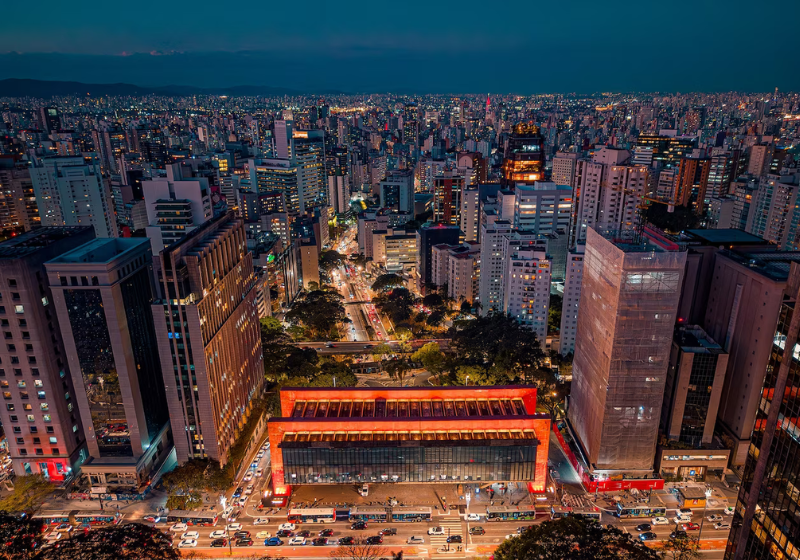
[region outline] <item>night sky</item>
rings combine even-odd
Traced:
[[[326,1],[254,2],[180,2],[141,0],[134,2],[70,2],[47,0],[32,3],[16,1],[3,3],[0,39],[0,78],[26,78],[96,82],[125,82],[152,86],[173,84],[202,86],[267,85],[307,91],[340,90],[350,92],[507,92],[512,93],[630,91],[738,91],[800,90],[800,36],[795,25],[800,18],[800,0],[731,0],[548,1],[526,0],[441,2],[410,0],[403,2]]]

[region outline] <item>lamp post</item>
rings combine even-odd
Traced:
[[[468,385],[468,380],[470,376],[468,375],[466,375],[465,380],[465,386]]]
[[[698,545],[699,545],[701,537],[704,524],[706,511],[708,503],[708,499],[712,496],[712,492],[711,488],[707,487],[705,491],[705,498],[703,511],[703,515],[700,526],[698,534]]]

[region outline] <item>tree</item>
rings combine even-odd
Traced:
[[[373,356],[374,361],[381,361],[384,355],[389,355],[393,353],[392,348],[386,343],[381,343],[371,348],[372,358]]]
[[[656,203],[650,205],[645,211],[645,220],[656,227],[670,233],[678,233],[684,230],[695,228],[699,225],[699,218],[693,208],[685,206],[675,206],[673,212],[669,212],[669,208],[665,205]]]
[[[41,550],[33,559],[37,560],[117,560],[121,559],[176,560],[181,559],[181,554],[173,548],[171,540],[165,533],[154,527],[137,523],[129,523],[124,525],[112,526],[93,530],[83,533],[79,532],[69,538],[61,538],[58,548],[48,547]]]
[[[498,546],[494,554],[495,560],[658,560],[658,554],[630,535],[613,526],[604,527],[594,521],[572,517],[568,517],[553,521],[546,521],[542,524],[533,526],[518,536],[506,540]]]
[[[301,324],[309,331],[312,337],[325,339],[330,338],[338,324],[352,322],[345,315],[342,296],[336,292],[325,290],[316,290],[310,292],[302,299],[294,303],[291,309],[285,315],[286,320],[294,325]]]
[[[33,475],[19,476],[14,480],[14,489],[11,494],[0,500],[0,511],[15,512],[24,512],[29,514],[34,513],[40,509],[43,501],[53,492],[54,488],[52,484],[41,474],[31,474]]]
[[[402,387],[405,376],[412,370],[411,364],[407,358],[403,357],[400,357],[388,360],[385,360],[382,364],[383,369],[386,371],[391,379],[396,379]]]
[[[387,557],[387,550],[383,545],[369,544],[365,538],[357,537],[352,545],[340,545],[330,553],[331,558],[339,560],[378,560]],[[396,554],[391,556],[397,558]]]
[[[441,295],[437,293],[432,293],[425,296],[422,300],[422,304],[426,307],[433,309],[439,308],[444,306],[444,301]]]
[[[548,316],[548,325],[547,334],[555,334],[559,332],[560,328],[562,312],[563,298],[556,294],[551,294],[550,296]]]
[[[231,481],[232,475],[221,468],[219,462],[208,459],[191,459],[162,476],[164,487],[168,493],[168,497],[166,505],[167,509],[191,510],[202,505],[202,491],[207,490],[219,491],[227,488]]]
[[[372,291],[377,292],[384,292],[397,287],[403,287],[403,278],[396,274],[389,273],[380,275],[371,286]]]
[[[687,536],[670,539],[664,542],[661,548],[660,554],[663,559],[676,560],[693,560],[700,557],[699,548],[699,539]]]
[[[346,258],[335,250],[329,250],[327,251],[322,251],[319,258],[319,266],[321,270],[328,272],[341,265],[346,262]]]
[[[372,299],[374,305],[384,314],[388,316],[395,323],[399,323],[409,319],[415,302],[415,298],[407,288],[395,288],[389,292],[380,294]]]
[[[26,560],[32,557],[35,549],[42,544],[45,525],[39,520],[35,520],[30,516],[23,517],[0,512],[0,550],[0,560]]]
[[[438,377],[445,371],[445,365],[446,357],[436,342],[429,342],[416,351],[411,357],[414,362],[421,363],[426,370]]]

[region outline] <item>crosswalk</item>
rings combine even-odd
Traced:
[[[451,550],[456,550],[460,546],[463,553],[465,547],[466,541],[463,531],[462,519],[458,516],[442,516],[437,519],[438,525],[444,529],[444,535],[430,535],[431,552],[435,553],[440,549],[448,546],[447,540],[449,536],[461,535],[462,539],[462,543],[452,543],[449,545]],[[454,557],[452,552],[447,557]],[[457,553],[455,557],[460,557]]]

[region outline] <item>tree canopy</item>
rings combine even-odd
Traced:
[[[371,286],[371,289],[376,292],[381,292],[398,287],[403,287],[403,278],[396,274],[389,273],[380,275]]]
[[[9,515],[2,511],[0,515],[0,552],[0,560],[25,560],[31,558],[35,549],[42,544],[44,534],[42,530],[43,524],[41,520],[35,520],[30,516],[21,517],[17,515]]]
[[[428,342],[411,355],[411,359],[415,362],[422,364],[423,367],[432,374],[438,376],[442,374],[446,366],[446,356],[441,350],[438,343],[434,342]]]
[[[388,316],[395,323],[400,323],[409,319],[415,302],[415,298],[407,288],[395,288],[388,292],[380,294],[374,297],[372,301],[380,312]]]
[[[294,325],[302,325],[306,330],[309,337],[315,339],[338,339],[338,324],[352,322],[346,317],[344,307],[342,303],[343,297],[337,292],[330,290],[313,290],[294,303],[292,307],[285,315],[286,321]]]
[[[494,554],[495,560],[655,560],[659,558],[658,554],[627,533],[613,526],[604,527],[594,521],[572,517],[568,517],[554,521],[546,521],[542,524],[533,526],[518,536],[507,539],[499,545]]]
[[[231,475],[221,468],[219,462],[208,459],[190,459],[162,477],[163,484],[168,493],[168,497],[166,505],[167,509],[191,510],[202,505],[202,490],[214,491],[226,490],[230,482]]]
[[[100,528],[83,533],[78,531],[69,538],[63,538],[58,541],[58,549],[52,546],[44,548],[35,556],[35,560],[115,560],[124,559],[139,560],[145,558],[149,560],[179,560],[181,556],[177,549],[173,548],[171,540],[165,533],[154,527],[137,523],[128,523],[123,525]]]
[[[0,511],[33,513],[37,511],[46,497],[54,491],[54,486],[41,474],[30,474],[32,475],[18,476],[14,481],[14,488],[11,494],[0,500]]]

